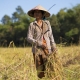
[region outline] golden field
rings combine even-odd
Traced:
[[[37,74],[33,60],[32,52],[31,51],[31,47],[17,48],[18,47],[8,48],[2,48],[1,46],[0,51],[0,80],[38,80],[37,76],[36,76]],[[58,49],[58,55],[61,60],[62,66],[63,64],[63,80],[80,80],[80,46],[73,46],[65,47],[59,46],[57,47]],[[45,78],[44,78],[42,79],[38,79],[41,80],[50,80]]]

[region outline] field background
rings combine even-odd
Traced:
[[[31,51],[31,47],[17,48],[18,47],[8,48],[2,48],[1,46],[0,51],[0,80],[38,80],[37,76],[36,76],[37,74],[33,60],[32,52]],[[62,80],[80,80],[80,46],[72,46],[74,45],[67,47],[62,46],[58,46],[58,56],[60,57],[63,67],[63,77],[64,79]],[[44,78],[46,79],[40,79],[43,80],[50,80],[48,79]]]

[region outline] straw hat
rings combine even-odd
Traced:
[[[50,15],[50,13],[44,8],[40,5],[37,6],[28,11],[28,15],[32,17],[34,17],[33,11],[34,12],[36,10],[40,10],[44,12],[44,16],[47,17],[51,16]]]

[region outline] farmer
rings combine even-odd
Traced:
[[[28,30],[27,37],[27,41],[31,43],[33,46],[32,47],[32,51],[34,59],[34,60],[38,74],[39,79],[40,78],[44,77],[45,68],[45,64],[49,55],[56,49],[56,46],[52,32],[51,26],[49,21],[47,20],[43,20],[44,17],[49,17],[50,15],[50,14],[46,9],[39,5],[35,7],[28,11],[28,15],[36,19],[34,21],[30,23]]]

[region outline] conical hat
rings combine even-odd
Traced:
[[[44,8],[40,5],[37,6],[28,11],[28,15],[32,17],[34,17],[33,11],[34,12],[36,10],[40,10],[44,12],[44,16],[47,17],[51,16],[50,15],[50,13]]]

